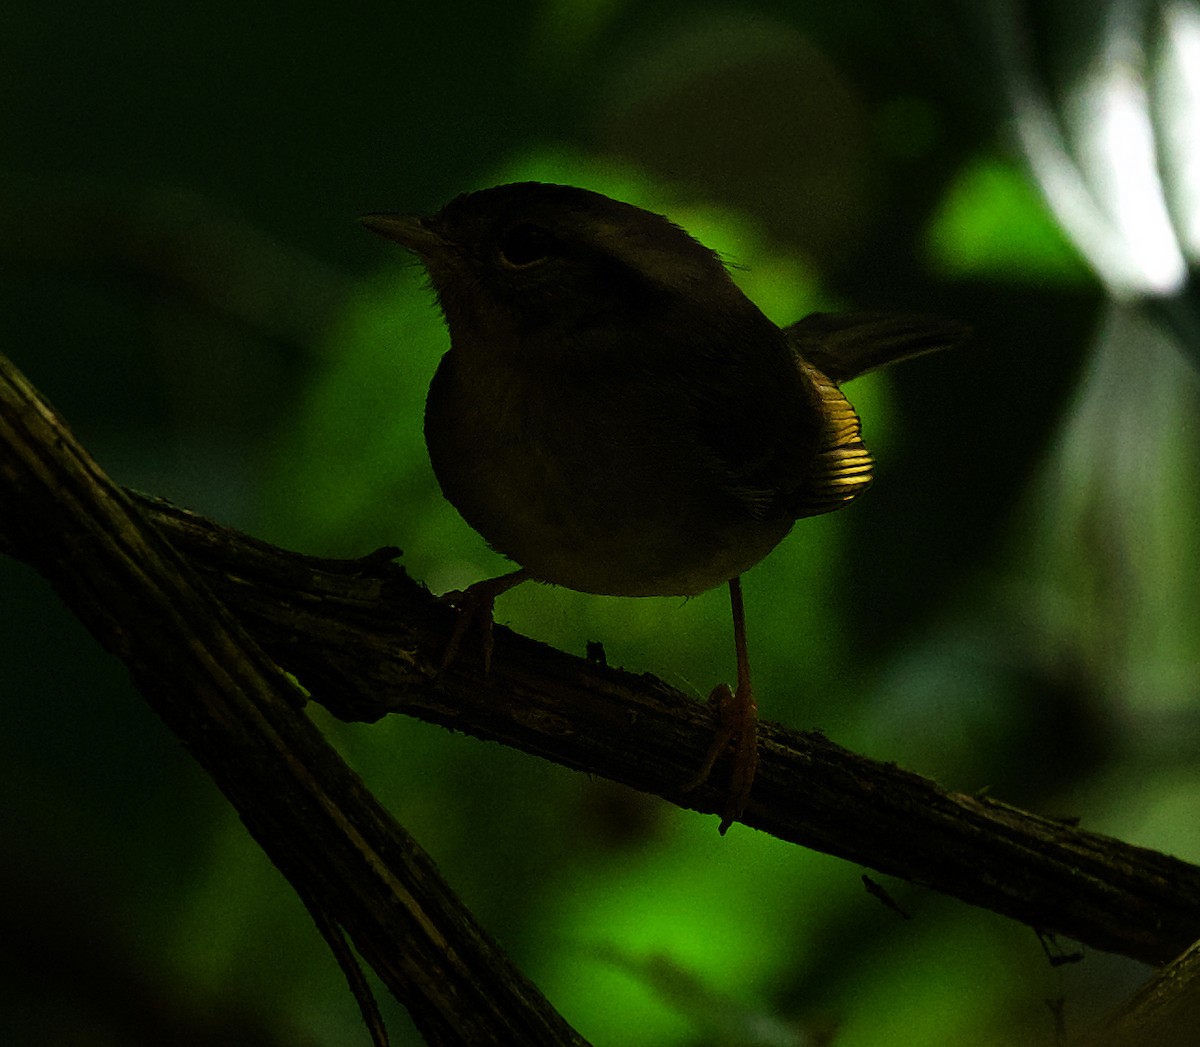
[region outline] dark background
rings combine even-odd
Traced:
[[[667,214],[737,263],[736,278],[777,322],[831,307],[937,312],[972,324],[971,344],[849,385],[879,463],[876,487],[847,513],[808,521],[745,580],[752,657],[762,714],[972,790],[1199,861],[1197,394],[1188,290],[1154,278],[1175,256],[1139,240],[1154,218],[1122,216],[1110,175],[1136,153],[1128,134],[1103,137],[1104,77],[1117,44],[1153,100],[1161,175],[1184,248],[1200,212],[1167,147],[1171,126],[1200,126],[1199,88],[1171,72],[1172,49],[1200,39],[1195,4],[1143,5],[1144,26],[1120,19],[1121,6],[895,3],[558,3],[297,6],[8,3],[0,26],[0,341],[116,479],[293,548],[341,557],[400,544],[408,570],[439,592],[504,569],[440,497],[420,439],[420,406],[445,338],[430,295],[401,253],[353,224],[364,211],[430,211],[463,189],[527,178],[584,185]],[[600,1045],[800,1044],[836,1026],[838,1045],[1052,1044],[1058,998],[1069,1030],[1081,1028],[1148,974],[1143,967],[1099,954],[1053,969],[1032,930],[896,882],[885,885],[913,919],[903,920],[863,892],[858,868],[735,827],[723,840],[711,820],[471,739],[397,719],[366,728],[321,722],[494,933],[582,1033]],[[366,1043],[354,1005],[306,914],[201,773],[31,569],[0,561],[0,1040],[11,1044]],[[680,600],[613,600],[530,586],[502,598],[497,619],[576,653],[601,639],[611,661],[703,695],[734,670],[725,593]],[[1058,159],[1018,135],[1019,68],[1031,73],[1082,183],[1076,195],[1105,217],[1118,268],[1037,192]],[[396,1042],[416,1042],[401,1013],[390,1013]]]

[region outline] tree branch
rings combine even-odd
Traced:
[[[325,560],[286,552],[167,503],[139,497],[140,503],[270,654],[341,719],[371,722],[397,711],[619,782],[701,812],[718,812],[724,796],[719,767],[710,783],[688,795],[679,792],[705,755],[713,730],[706,707],[655,678],[594,664],[498,627],[492,674],[486,677],[469,650],[444,674],[438,668],[455,616],[389,560],[399,551],[386,549],[357,561]],[[761,761],[744,823],[783,839],[826,852],[1092,946],[1154,963],[1168,962],[1200,936],[1200,868],[1177,859],[1010,807],[995,799],[944,791],[926,778],[849,752],[820,735],[765,722],[760,725]]]
[[[406,880],[404,904],[377,900],[381,868],[414,869],[418,887],[428,862],[351,776],[344,797],[329,797],[330,771],[314,769],[336,758],[292,706],[286,688],[267,701],[257,680],[281,677],[240,630],[244,628],[274,662],[295,675],[313,697],[342,719],[372,721],[396,711],[504,744],[711,813],[724,800],[720,777],[691,794],[678,794],[707,751],[712,728],[705,708],[657,679],[596,665],[498,628],[494,672],[486,678],[467,652],[448,673],[437,669],[455,614],[389,562],[397,550],[384,550],[358,561],[324,560],[280,550],[164,502],[105,489],[94,464],[76,447],[64,461],[49,451],[66,438],[60,424],[48,415],[31,431],[29,389],[11,378],[1,385],[0,435],[19,452],[0,448],[0,547],[37,565],[101,640],[130,661],[135,680],[232,798],[249,826],[288,876],[313,877],[329,893],[355,897],[333,911],[371,965],[408,962],[379,954],[376,920],[410,904],[421,916],[401,920],[407,949],[420,947],[441,978],[476,980],[460,990],[480,1014],[494,1006],[515,1022],[511,1008],[525,1002],[508,973],[497,979],[461,962],[463,945],[442,956],[443,906],[460,911],[440,881],[432,903]],[[947,792],[917,775],[848,752],[820,735],[763,723],[758,777],[744,821],[757,829],[926,886],[1051,932],[1153,963],[1167,962],[1200,936],[1200,869],[1177,859],[1012,808],[991,799]],[[207,744],[208,704],[223,731],[232,695],[245,690],[253,700],[241,716],[270,721]],[[344,835],[334,866],[288,841],[296,833],[328,849],[328,833]],[[193,618],[181,612],[197,597],[192,568],[224,603]],[[481,932],[468,922],[469,955],[510,970]],[[286,829],[276,824],[278,795],[297,790]],[[398,979],[411,1002],[411,965]],[[384,840],[364,851],[362,833]],[[254,761],[278,765],[262,776]],[[571,1035],[545,1018],[554,1035]],[[137,594],[152,583],[151,600]]]
[[[195,571],[129,497],[109,480],[22,376],[0,356],[0,528],[11,552],[35,566],[106,648],[126,662],[137,688],[234,804],[250,832],[313,910],[321,926],[338,923],[432,1044],[513,1044],[580,1045],[584,1043],[506,957],[444,883],[429,857],[392,818],[301,712],[303,699],[295,686],[197,577]]]

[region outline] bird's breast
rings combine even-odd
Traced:
[[[670,409],[671,391],[642,383],[556,381],[553,374],[528,374],[500,365],[463,363],[453,349],[443,359],[429,391],[424,429],[433,469],[448,500],[495,549],[529,570],[536,579],[581,591],[612,595],[692,595],[724,583],[763,558],[791,528],[791,517],[755,518],[725,490],[718,465]]]

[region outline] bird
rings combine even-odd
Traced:
[[[718,684],[708,698],[717,724],[707,754],[682,794],[706,782],[720,757],[732,752],[728,791],[720,809],[722,834],[745,813],[757,768],[757,700],[752,687],[740,577],[780,544],[798,519],[842,509],[870,486],[875,466],[842,383],[880,366],[950,346],[965,337],[963,324],[925,315],[814,313],[780,329],[738,288],[721,256],[664,216],[582,187],[524,181],[462,193],[430,217],[378,212],[359,218],[364,227],[406,248],[423,265],[448,329],[450,344],[432,378],[425,406],[424,433],[431,465],[444,495],[470,526],[516,568],[445,596],[460,614],[442,665],[452,664],[471,622],[481,623],[485,672],[491,668],[493,601],[516,585],[532,580],[591,594],[626,597],[689,596],[727,585],[733,621],[736,685]]]

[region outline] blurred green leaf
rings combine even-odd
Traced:
[[[928,227],[926,249],[929,263],[948,276],[986,278],[1033,283],[1048,282],[1082,286],[1091,280],[1086,263],[1059,227],[1034,186],[1018,164],[993,155],[981,155],[966,164],[952,184]]]

